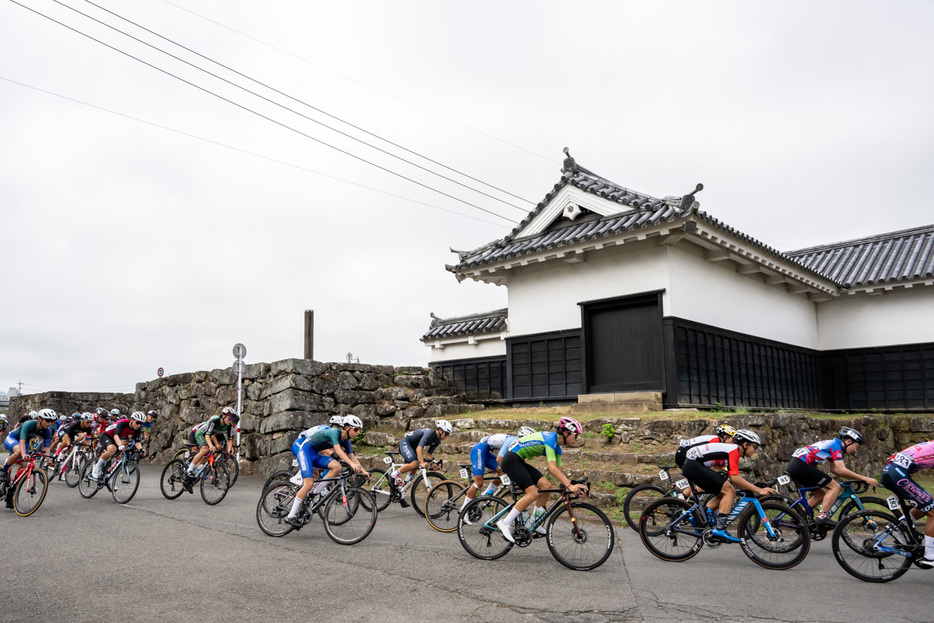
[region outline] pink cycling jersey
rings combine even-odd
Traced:
[[[900,464],[903,461],[894,461],[899,454],[910,459],[911,464],[910,471],[913,472],[925,469],[930,469],[934,468],[934,440],[911,446],[889,457],[887,463],[896,462]]]

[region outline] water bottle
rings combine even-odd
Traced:
[[[406,483],[410,482],[412,478],[413,477],[411,473],[409,473],[405,475],[403,482]]]
[[[487,496],[492,495],[495,490],[495,485],[491,484],[486,490],[483,494],[483,495]]]
[[[201,463],[196,469],[194,474],[196,477],[201,475],[204,470],[206,466],[206,463]]]

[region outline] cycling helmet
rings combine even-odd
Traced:
[[[344,417],[340,415],[333,415],[329,420],[329,424],[339,426],[344,426]]]
[[[40,419],[52,422],[58,420],[58,415],[54,410],[46,408],[41,410],[37,413],[37,419]]]
[[[737,431],[734,427],[727,425],[719,425],[715,431],[715,434],[719,436],[727,436],[732,437],[736,435]]]
[[[64,415],[59,418],[59,419],[62,424],[67,424],[72,422],[74,418],[68,415]],[[80,414],[75,414],[78,415]]]
[[[131,414],[130,419],[143,423],[145,422],[146,417],[144,413],[140,411],[136,411]]]
[[[736,431],[732,438],[735,443],[743,442],[752,443],[759,445],[762,443],[760,437],[753,431],[746,429],[741,429]]]
[[[349,426],[355,428],[362,429],[363,425],[362,421],[357,417],[353,415],[349,415],[343,418],[343,426]]]
[[[36,411],[30,411],[28,414],[29,418],[34,420],[37,419],[38,414],[37,413]]]
[[[564,416],[558,422],[558,430],[563,429],[574,434],[579,434],[583,432],[583,426],[579,421],[573,418]]]
[[[84,421],[93,421],[95,417],[93,413],[86,412],[81,415],[81,420]]]
[[[453,427],[451,423],[447,421],[443,420],[437,420],[436,423],[436,427],[446,434],[451,434],[453,431]]]
[[[838,432],[837,437],[841,439],[850,439],[860,444],[864,444],[864,439],[860,432],[852,428],[848,427],[842,427]]]
[[[105,415],[107,414],[107,410],[102,407],[97,407],[95,411],[96,414],[101,415]]]
[[[110,411],[110,415],[115,417],[119,417],[120,415],[121,414],[119,409],[115,408],[114,408]]]
[[[155,419],[156,418],[158,417],[158,411],[156,410],[149,410],[146,415],[151,417]]]
[[[529,426],[521,426],[518,431],[518,437],[522,437],[536,433],[536,429]]]
[[[224,407],[221,411],[221,415],[223,416],[236,415],[236,413],[234,409],[230,407]]]
[[[8,420],[7,416],[4,414],[0,414],[0,421],[5,422],[9,421]]]
[[[71,416],[71,418],[79,418],[81,417],[81,413],[77,412],[74,412]]]

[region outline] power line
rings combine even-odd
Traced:
[[[122,16],[106,8],[101,6],[90,0],[85,0],[85,2],[107,13],[178,47],[250,81],[309,108],[330,118],[336,120],[370,136],[441,167],[458,174],[464,177],[534,206],[535,202],[524,198],[486,182],[431,158],[363,128],[313,105],[292,96],[261,81],[255,79],[231,67],[202,54],[174,40],[164,36],[140,24]],[[325,127],[366,145],[419,168],[436,175],[493,199],[515,208],[523,212],[527,211],[526,210],[488,194],[470,187],[416,164],[355,138],[340,131],[325,125]],[[190,65],[222,80],[219,76],[188,63]],[[67,8],[72,8],[63,4],[58,0],[52,0]],[[304,117],[316,123],[321,123],[316,120]],[[288,110],[296,114],[300,114],[293,110],[286,108]],[[244,89],[253,94],[262,97],[254,92]],[[130,36],[128,34],[118,30],[118,32]],[[88,16],[81,12],[77,11],[83,15]],[[242,88],[238,85],[233,85]],[[266,100],[275,103],[270,100]]]
[[[412,107],[501,143],[552,163],[560,164],[561,162],[505,140],[451,118],[445,116],[437,112],[378,88],[324,66],[284,49],[226,25],[168,0],[163,0],[163,2],[222,28],[228,30],[253,41],[335,75]]]
[[[277,125],[337,151],[371,166],[453,200],[514,224],[518,222],[514,220],[435,188],[340,148],[249,108],[230,99],[194,83],[120,49],[30,7],[24,5],[16,0],[10,0],[15,4],[89,39],[193,87],[208,94]]]
[[[421,205],[430,208],[499,227],[503,225],[489,221],[407,197],[327,174],[295,164],[260,154],[153,122],[80,100],[1,76],[1,80],[75,103],[174,133],[255,157],[327,178],[336,181],[395,198]]]

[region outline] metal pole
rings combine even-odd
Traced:
[[[314,336],[314,310],[305,310],[304,323],[304,359],[309,360],[313,360]]]
[[[242,358],[238,358],[238,389],[237,412],[238,417],[236,435],[236,443],[238,448],[237,453],[237,458],[238,466],[240,463],[240,447],[241,425],[242,389],[242,384],[243,362]]]

